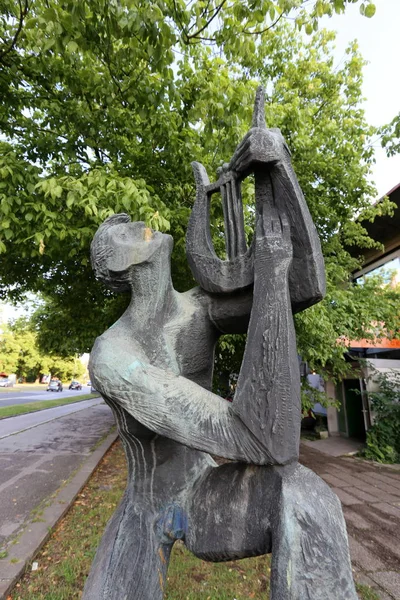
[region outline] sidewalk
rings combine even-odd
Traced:
[[[0,550],[4,554],[0,561],[0,600],[6,597],[7,591],[24,569],[25,565],[46,540],[52,528],[68,509],[77,494],[86,482],[104,454],[116,438],[113,415],[100,397],[89,401],[45,410],[29,415],[23,415],[0,422]]]
[[[325,439],[315,440],[302,440],[301,444],[333,457],[340,457],[346,455],[354,455],[363,447],[363,443],[356,440],[337,436],[333,436]]]
[[[350,550],[356,582],[372,587],[381,600],[400,600],[400,471],[383,466],[379,466],[360,459],[339,457],[328,453],[329,444],[322,444],[330,440],[322,440],[317,442],[301,443],[300,462],[321,476],[331,487],[341,500],[349,537]],[[332,452],[336,453],[340,447],[340,439],[335,441]],[[345,443],[342,450],[348,450]]]

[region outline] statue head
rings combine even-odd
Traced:
[[[130,291],[130,275],[133,269],[138,268],[142,265],[146,265],[165,259],[169,265],[173,244],[172,236],[151,229],[142,222],[133,222],[125,212],[108,217],[97,231],[91,244],[91,263],[96,276],[114,291]]]

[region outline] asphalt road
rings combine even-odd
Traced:
[[[90,393],[90,386],[83,386],[81,390],[69,390],[67,385],[62,392],[46,392],[47,386],[43,385],[43,391],[12,392],[1,392],[0,397],[0,407],[10,406],[20,404],[31,403],[41,401],[53,400],[63,398],[68,398]]]
[[[61,486],[92,452],[97,443],[109,433],[114,424],[114,419],[110,410],[99,397],[94,399],[6,419],[0,422],[0,549],[9,543],[33,517],[33,511],[55,492]]]

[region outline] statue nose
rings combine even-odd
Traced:
[[[151,241],[151,240],[153,237],[153,233],[151,229],[147,227],[145,227],[143,231],[143,237],[144,241]]]

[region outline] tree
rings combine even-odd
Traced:
[[[322,240],[329,280],[327,301],[298,317],[299,346],[303,355],[314,365],[329,364],[335,373],[343,366],[343,350],[335,342],[342,335],[355,338],[368,323],[384,315],[390,331],[398,326],[391,306],[377,289],[376,302],[367,301],[369,290],[343,285],[356,262],[345,249],[352,244],[374,244],[354,218],[365,209],[373,219],[377,212],[391,209],[385,202],[371,210],[370,202],[376,192],[367,179],[373,156],[368,140],[375,131],[366,123],[360,103],[363,62],[354,43],[339,68],[334,66],[331,50],[335,34],[317,30],[320,16],[345,10],[346,0],[317,0],[309,6],[299,0],[208,1],[156,0],[85,0],[79,2],[51,0],[22,4],[5,3],[0,58],[4,93],[0,122],[3,140],[0,144],[1,250],[3,254],[0,270],[3,297],[18,299],[28,290],[42,293],[47,305],[36,315],[41,343],[48,350],[72,353],[89,349],[95,336],[114,320],[127,298],[116,298],[95,283],[89,264],[89,243],[97,226],[111,213],[125,211],[156,229],[169,230],[174,237],[173,274],[176,287],[182,291],[193,284],[184,256],[184,235],[194,196],[194,183],[189,161],[201,161],[211,173],[231,156],[234,148],[249,127],[256,85],[263,82],[267,91],[266,117],[269,126],[280,127],[291,149],[294,166]],[[212,205],[213,232],[217,241],[223,224],[220,207]],[[368,305],[362,325],[345,311],[355,314]],[[374,5],[362,2],[359,9],[372,17]],[[252,211],[245,212],[249,238],[252,234]],[[247,205],[251,200],[251,182],[247,183]],[[60,344],[59,330],[68,332]],[[297,33],[305,28],[309,40]]]
[[[386,150],[388,156],[392,156],[400,152],[400,112],[390,123],[380,128],[381,140],[382,145]]]
[[[7,373],[5,374],[15,373],[17,369],[19,354],[19,346],[11,332],[6,328],[3,327],[3,330],[0,336],[0,371]]]
[[[47,355],[40,350],[37,341],[37,334],[32,320],[21,318],[12,323],[3,327],[0,336],[0,369],[8,373],[15,373],[17,377],[32,381],[36,381],[41,374],[51,373],[63,380],[80,377],[85,373],[85,368],[77,356],[62,357],[55,355]]]

